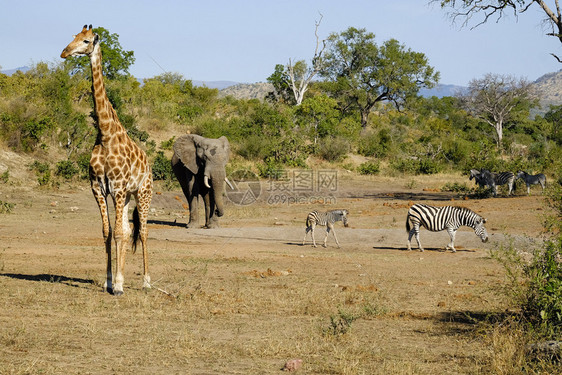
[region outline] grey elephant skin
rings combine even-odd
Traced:
[[[223,194],[225,190],[226,178],[225,166],[230,159],[230,146],[227,138],[223,136],[217,139],[206,138],[196,135],[189,134],[179,137],[175,142],[173,148],[174,153],[171,162],[174,173],[181,186],[189,206],[190,216],[187,228],[192,227],[198,224],[198,196],[202,197],[205,207],[205,228],[211,228],[218,227],[218,218],[224,215],[224,203]]]

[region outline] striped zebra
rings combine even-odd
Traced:
[[[335,222],[342,221],[345,227],[349,226],[348,225],[348,219],[347,221],[348,210],[342,209],[344,210],[335,210],[324,212],[313,211],[308,214],[306,221],[306,226],[305,234],[302,245],[306,244],[305,243],[306,237],[310,230],[314,248],[317,247],[314,236],[314,230],[317,225],[326,226],[326,235],[324,239],[323,247],[326,247],[326,244],[329,232],[332,231],[338,248],[340,247],[334,228]]]
[[[545,189],[546,185],[546,176],[543,174],[531,175],[523,171],[519,171],[516,176],[516,179],[522,179],[525,183],[527,187],[527,191],[529,196],[530,194],[530,186],[533,185],[540,184],[543,190]]]
[[[454,242],[456,232],[460,226],[467,226],[473,228],[477,236],[484,242],[488,242],[488,235],[484,225],[487,220],[468,208],[455,206],[434,207],[422,204],[415,204],[409,209],[406,221],[406,229],[409,233],[408,240],[408,250],[411,250],[411,239],[414,234],[420,251],[424,251],[419,239],[420,225],[433,232],[441,231],[446,229],[450,237],[450,242],[446,247],[456,253]]]
[[[484,169],[479,170],[471,169],[470,180],[474,178],[476,183],[481,187],[487,186],[491,188],[494,196],[497,196],[497,190],[498,186],[507,184],[509,189],[508,192],[508,196],[512,193],[515,180],[515,175],[511,172],[507,172],[493,173],[488,170]]]

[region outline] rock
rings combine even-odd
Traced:
[[[291,359],[286,362],[283,368],[283,371],[296,371],[300,369],[302,365],[302,359]]]

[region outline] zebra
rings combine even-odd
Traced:
[[[505,172],[493,173],[486,169],[482,169],[479,171],[475,169],[472,169],[470,175],[470,181],[474,178],[476,183],[481,187],[487,186],[491,188],[494,196],[497,196],[497,188],[499,185],[503,185],[507,184],[509,189],[508,192],[508,196],[512,193],[515,180],[515,175],[511,172]]]
[[[326,235],[324,241],[323,247],[327,247],[326,244],[329,232],[332,231],[338,248],[340,247],[334,228],[335,222],[342,221],[346,228],[348,224],[347,216],[349,212],[345,209],[341,209],[339,210],[335,210],[324,212],[313,211],[308,214],[306,221],[306,226],[305,235],[303,239],[302,245],[306,244],[305,243],[306,237],[310,230],[314,248],[317,247],[314,236],[314,228],[318,225],[326,226]]]
[[[527,187],[527,191],[529,196],[530,194],[530,185],[533,185],[540,184],[543,190],[545,189],[546,185],[546,177],[544,174],[540,173],[536,175],[531,175],[523,171],[518,171],[517,176],[516,174],[516,179],[522,179],[525,183]]]
[[[456,232],[460,226],[467,226],[473,228],[477,236],[484,242],[488,242],[488,235],[484,224],[486,220],[473,211],[465,207],[453,206],[435,207],[422,204],[414,204],[408,211],[406,222],[406,229],[409,234],[408,239],[408,250],[411,250],[411,237],[415,234],[419,250],[424,251],[419,239],[420,225],[433,232],[441,231],[446,229],[450,237],[450,242],[445,249],[450,249],[455,253],[454,242]]]

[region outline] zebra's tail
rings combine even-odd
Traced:
[[[310,227],[311,223],[310,222],[310,216],[307,216],[306,222],[305,223],[307,228]]]
[[[140,236],[140,219],[137,206],[134,210],[133,213],[133,223],[132,244],[132,248],[134,254],[136,252],[137,244],[138,241]]]
[[[408,213],[406,221],[406,231],[409,233],[411,229],[410,224],[410,214]]]

